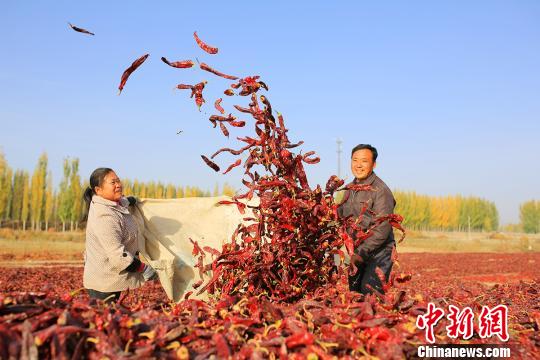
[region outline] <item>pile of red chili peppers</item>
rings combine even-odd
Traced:
[[[229,153],[238,157],[247,155],[243,161],[244,174],[243,183],[247,189],[244,193],[233,196],[231,200],[219,202],[224,205],[236,205],[239,211],[246,216],[231,237],[231,242],[224,245],[220,251],[213,249],[206,251],[195,244],[193,255],[200,257],[213,256],[211,264],[203,267],[203,261],[199,261],[200,273],[212,270],[211,278],[197,291],[225,295],[245,294],[250,295],[266,294],[274,301],[295,301],[331,282],[335,282],[335,277],[341,274],[344,267],[335,265],[334,254],[344,260],[343,245],[350,256],[359,243],[371,235],[371,229],[362,229],[357,226],[361,219],[355,218],[340,219],[337,210],[339,205],[334,199],[334,192],[348,189],[370,191],[369,186],[343,185],[344,181],[335,176],[331,176],[323,190],[322,186],[310,187],[304,169],[304,164],[316,164],[320,160],[312,150],[303,154],[292,151],[304,142],[293,143],[289,140],[283,116],[274,112],[267,96],[258,94],[259,90],[269,87],[256,76],[243,78],[232,84],[231,89],[239,89],[238,95],[249,97],[250,101],[247,107],[233,105],[240,114],[253,118],[254,136],[236,137],[243,145],[240,149],[222,148],[209,157],[200,155],[206,163],[217,172],[221,168],[212,160],[222,153]],[[226,126],[244,126],[248,120],[239,122],[234,115],[223,116],[225,111],[219,98],[214,105],[220,114],[210,116],[209,120],[216,126],[218,122],[225,136],[230,136]],[[378,216],[376,226],[386,220],[401,230],[399,215]],[[356,242],[348,235],[347,228],[356,229]],[[224,173],[243,163],[240,157]],[[258,205],[249,205],[252,199],[258,199]],[[251,210],[248,214],[246,208]]]

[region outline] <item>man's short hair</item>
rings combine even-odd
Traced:
[[[366,149],[370,150],[372,154],[373,162],[376,162],[378,155],[377,149],[369,144],[359,144],[352,149],[351,155],[351,159],[352,157],[356,151],[364,149]]]

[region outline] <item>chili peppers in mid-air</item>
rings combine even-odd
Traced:
[[[195,97],[195,102],[199,109],[205,101],[203,97],[202,91],[203,91],[207,82],[205,81],[204,81],[194,85],[183,84],[179,84],[174,88],[181,90],[190,89],[192,92],[190,97],[192,98]]]
[[[236,138],[246,145],[238,150],[224,148],[211,155],[212,160],[223,151],[236,156],[246,153],[247,157],[244,162],[245,178],[242,182],[247,188],[247,192],[236,195],[227,203],[238,207],[239,211],[244,212],[246,206],[240,201],[259,199],[258,206],[250,206],[253,216],[250,223],[240,224],[232,237],[232,244],[225,244],[211,264],[204,267],[213,271],[211,278],[205,285],[199,288],[197,294],[207,291],[212,294],[228,295],[239,294],[267,294],[275,301],[293,301],[330,283],[336,268],[333,255],[344,258],[343,245],[350,255],[359,244],[372,234],[373,228],[362,231],[358,226],[359,219],[340,219],[337,210],[339,204],[334,201],[334,193],[341,188],[344,182],[333,175],[324,190],[319,187],[310,188],[303,164],[317,164],[320,160],[312,150],[302,154],[292,154],[291,149],[302,144],[289,141],[282,114],[274,115],[270,101],[266,96],[256,96],[259,89],[269,89],[257,76],[249,76],[230,86],[240,90],[239,95],[251,97],[248,107],[234,105],[235,109],[253,118],[255,135]],[[245,127],[245,120],[238,121],[230,113],[229,116],[211,115],[209,119],[215,128],[218,122],[224,136],[229,136],[227,125],[234,127]],[[380,217],[380,222],[389,221],[392,226],[399,227],[399,218]],[[291,345],[309,340],[300,336],[290,340]],[[218,165],[203,156],[204,161],[214,170],[218,169]],[[351,191],[363,191],[369,189],[355,188],[351,185],[342,188]],[[354,240],[347,232],[345,228],[352,228],[357,232]],[[227,173],[242,163],[238,160],[223,173]],[[220,112],[221,107],[219,98],[214,105]]]
[[[219,172],[220,170],[219,166],[209,159],[204,155],[201,155],[201,157],[207,165],[213,169],[214,171]]]
[[[225,111],[221,105],[222,99],[223,98],[220,98],[215,101],[214,105],[217,111],[218,110],[221,114],[225,114]]]
[[[68,24],[74,31],[94,36],[95,34],[85,29],[75,26],[68,22]]]
[[[219,48],[210,46],[201,40],[198,36],[196,30],[194,33],[194,37],[197,43],[201,49],[210,54],[216,54],[218,53],[218,49]]]
[[[120,84],[118,88],[119,90],[119,94],[121,93],[124,87],[126,82],[131,74],[140,66],[142,65],[149,56],[149,54],[145,54],[136,60],[126,69],[122,75]]]
[[[194,63],[192,60],[186,60],[173,62],[169,62],[165,57],[161,57],[161,60],[166,64],[172,67],[179,68],[189,68],[193,67]]]
[[[204,63],[200,63],[200,67],[201,69],[209,72],[221,77],[232,80],[237,80],[238,78],[238,77],[225,74],[219,71],[214,69],[203,62]]]

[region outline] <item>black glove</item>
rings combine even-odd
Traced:
[[[129,205],[131,206],[134,206],[137,202],[137,198],[133,196],[128,196],[127,199],[129,201]]]

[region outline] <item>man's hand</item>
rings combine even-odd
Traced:
[[[145,281],[149,281],[158,279],[158,275],[156,271],[150,266],[148,264],[144,264],[144,269],[142,272],[143,277]]]
[[[350,257],[350,263],[352,264],[359,265],[363,263],[364,263],[364,259],[359,255],[355,253]]]
[[[129,201],[129,205],[132,206],[134,206],[138,201],[136,197],[132,196],[128,196],[127,199]]]

